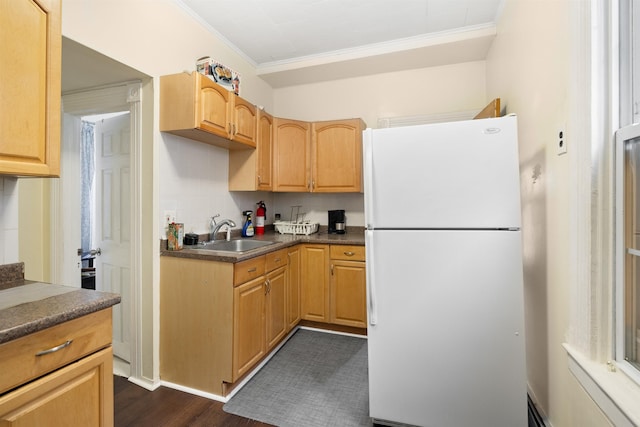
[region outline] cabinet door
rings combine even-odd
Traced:
[[[266,323],[266,345],[268,351],[283,338],[287,331],[286,312],[286,267],[280,267],[266,275],[267,290],[265,311]]]
[[[196,120],[198,128],[228,139],[230,133],[231,117],[229,101],[230,91],[226,90],[209,79],[196,73],[195,81],[197,85],[196,96]]]
[[[299,192],[306,192],[310,191],[311,180],[310,179],[310,128],[309,123],[286,119],[274,118],[274,191]]]
[[[111,346],[16,389],[0,397],[0,426],[49,426],[58,427],[113,426],[113,358]]]
[[[258,361],[265,355],[265,296],[267,289],[264,275],[234,288],[234,308],[233,363],[234,381],[249,370]]]
[[[330,317],[329,308],[329,245],[303,245],[301,249],[301,318],[308,320],[322,322],[328,322]]]
[[[256,139],[257,135],[256,131],[257,125],[257,108],[249,102],[237,96],[231,96],[231,101],[232,119],[229,130],[231,139],[241,142],[247,145],[247,148],[252,147],[256,147]]]
[[[366,327],[366,276],[365,263],[361,262],[337,260],[331,260],[331,284],[330,289],[331,303],[330,322],[336,324],[364,328]]]
[[[0,70],[0,174],[43,176],[59,176],[60,146],[61,31],[61,0],[1,0],[0,5],[0,56],[2,63]]]
[[[287,331],[291,330],[299,323],[301,316],[300,286],[301,266],[301,255],[300,246],[294,246],[288,250],[287,286]]]
[[[312,123],[312,192],[360,192],[362,188],[362,132],[365,124],[359,119],[321,122]]]
[[[272,164],[273,142],[273,119],[271,115],[262,111],[258,111],[256,149],[236,150],[230,150],[229,155],[229,191],[272,191]]]
[[[272,167],[273,145],[273,117],[263,111],[259,111],[258,116],[257,156],[257,189],[263,191],[272,191]]]

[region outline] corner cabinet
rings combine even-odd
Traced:
[[[310,123],[276,118],[274,134],[274,191],[291,192],[322,192],[333,193],[362,191],[362,132],[365,126],[363,121],[359,119],[340,120]]]
[[[229,191],[272,191],[272,164],[273,142],[273,117],[262,110],[258,110],[256,150],[234,150],[229,152]]]
[[[366,275],[364,246],[334,245],[315,244],[302,246],[301,259],[302,273],[301,277],[302,311],[302,319],[310,321],[360,328],[366,328]]]
[[[0,56],[3,60],[0,73],[0,174],[18,176],[59,176],[60,162],[60,113],[61,89],[61,0],[1,0],[0,8]]]
[[[237,96],[232,92],[227,90],[202,74],[196,72],[186,73],[187,72],[160,77],[160,131],[166,132],[232,150],[239,149],[250,149],[256,147],[257,108],[247,101]]]

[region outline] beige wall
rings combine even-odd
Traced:
[[[361,117],[369,127],[376,128],[378,118],[389,117],[400,117],[481,109],[486,103],[485,80],[485,68],[484,61],[479,61],[453,65],[420,69],[394,73],[375,74],[370,76],[288,87],[274,90],[274,112],[276,116],[309,121]]]
[[[572,76],[569,71],[572,47],[570,7],[570,0],[507,0],[498,27],[498,34],[487,60],[487,97],[500,97],[508,113],[518,113],[523,217],[523,237],[527,362],[529,386],[539,406],[555,427],[608,425],[608,421],[568,371],[566,354],[561,345],[565,341],[569,326],[570,234],[569,199],[572,190],[569,185],[569,169],[572,156],[571,138],[567,135],[568,153],[558,157],[556,150],[557,131],[566,128],[574,100],[569,97]]]

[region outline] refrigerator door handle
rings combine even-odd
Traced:
[[[373,199],[374,195],[371,190],[373,187],[373,160],[372,131],[371,129],[366,129],[363,134],[364,183],[365,189],[364,193],[365,215],[365,224],[366,228],[371,229],[373,225]]]
[[[376,292],[374,268],[375,262],[373,262],[374,249],[373,242],[373,231],[365,231],[365,244],[366,260],[369,260],[366,264],[366,280],[368,291],[369,324],[374,327],[377,323],[377,309]]]

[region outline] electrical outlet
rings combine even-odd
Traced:
[[[164,213],[164,227],[166,228],[170,224],[175,222],[176,220],[176,214],[175,210],[165,210]]]
[[[565,132],[562,129],[558,131],[557,136],[556,142],[557,146],[557,154],[559,155],[566,154],[567,152],[567,143],[566,136]]]

